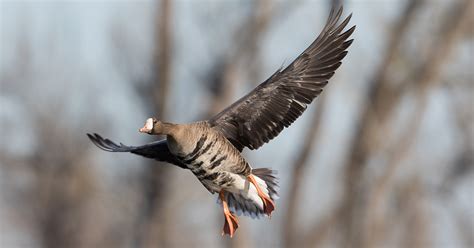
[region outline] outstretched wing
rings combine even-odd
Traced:
[[[95,133],[93,135],[88,133],[87,135],[89,138],[96,146],[105,151],[112,152],[128,152],[139,155],[149,158],[170,163],[178,166],[182,168],[188,168],[184,164],[177,159],[169,150],[166,139],[161,140],[157,141],[141,146],[127,146],[121,143],[119,145],[108,139],[105,139],[99,135]]]
[[[209,120],[210,125],[219,130],[241,151],[245,146],[251,149],[256,149],[275,137],[286,127],[290,126],[304,111],[308,105],[321,93],[323,88],[334,74],[336,70],[347,53],[346,49],[350,46],[353,40],[347,40],[354,31],[355,26],[343,32],[351,17],[350,15],[338,25],[342,12],[342,7],[337,11],[332,9],[324,29],[314,42],[286,68],[278,71],[248,94]]]

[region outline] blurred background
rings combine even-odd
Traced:
[[[65,1],[0,1],[0,247],[474,247],[473,23],[474,0],[317,0],[297,1],[249,0]],[[263,81],[279,68],[287,65],[315,39],[324,25],[332,4],[342,4],[345,16],[353,12],[351,24],[357,26],[349,53],[323,93],[291,127],[257,151],[245,150],[244,155],[253,167],[271,167],[279,171],[280,197],[271,219],[254,220],[242,216],[236,238],[220,237],[223,220],[221,207],[189,171],[129,154],[114,154],[101,151],[86,138],[86,132],[97,132],[115,141],[135,146],[152,141],[152,137],[137,133],[147,117],[156,116],[166,121],[182,123],[210,117]]]

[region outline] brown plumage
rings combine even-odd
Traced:
[[[342,12],[342,7],[337,10],[332,9],[327,22],[318,38],[286,68],[278,71],[248,94],[209,120],[186,124],[174,124],[161,122],[154,118],[149,118],[140,132],[156,135],[166,135],[166,139],[138,147],[119,145],[96,134],[88,134],[91,141],[103,150],[114,152],[129,152],[174,164],[182,168],[189,169],[211,193],[217,193],[224,209],[225,222],[223,233],[233,235],[238,226],[237,219],[233,213],[242,213],[255,217],[265,214],[270,215],[275,208],[274,201],[277,195],[277,181],[272,170],[264,168],[252,169],[240,153],[244,148],[257,149],[278,135],[284,128],[289,126],[303,113],[306,108],[322,91],[347,53],[347,49],[353,41],[348,39],[354,30],[355,26],[343,31],[351,18],[350,14],[344,21],[339,22]]]
[[[256,149],[275,137],[286,127],[290,126],[303,112],[310,103],[321,93],[323,88],[339,66],[347,53],[346,49],[350,46],[353,40],[347,40],[355,29],[355,25],[346,32],[342,32],[352,16],[350,15],[338,26],[338,21],[342,13],[342,7],[336,13],[333,9],[322,32],[314,42],[284,70],[279,70],[248,94],[209,120],[210,124],[224,133],[240,151],[245,147]]]

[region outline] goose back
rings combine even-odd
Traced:
[[[219,191],[224,187],[230,187],[235,179],[234,174],[245,176],[250,175],[251,168],[239,152],[222,133],[212,128],[208,123],[203,121],[179,126],[181,130],[167,137],[170,151],[184,164],[189,168],[192,172],[204,185],[208,190],[214,193]]]

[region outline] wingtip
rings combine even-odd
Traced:
[[[106,144],[104,144],[104,140],[99,134],[95,133],[92,134],[88,133],[87,134],[88,138],[90,139],[92,143],[98,147],[100,149],[106,151],[112,151],[111,147],[110,147]]]
[[[348,24],[351,19],[352,19],[353,13],[350,13],[345,19],[346,22],[346,19]]]
[[[343,39],[347,39],[348,38],[354,33],[356,27],[355,25],[345,31],[341,34],[338,35],[338,37],[343,37]]]
[[[336,16],[336,19],[339,19],[343,12],[343,7],[341,4],[338,8]]]
[[[86,133],[87,136],[91,141],[92,142],[97,145],[97,139],[98,141],[97,137],[90,133]]]
[[[339,3],[341,4],[333,3],[331,6],[331,11],[335,11],[333,12],[337,13],[341,11],[343,11],[343,4]]]

